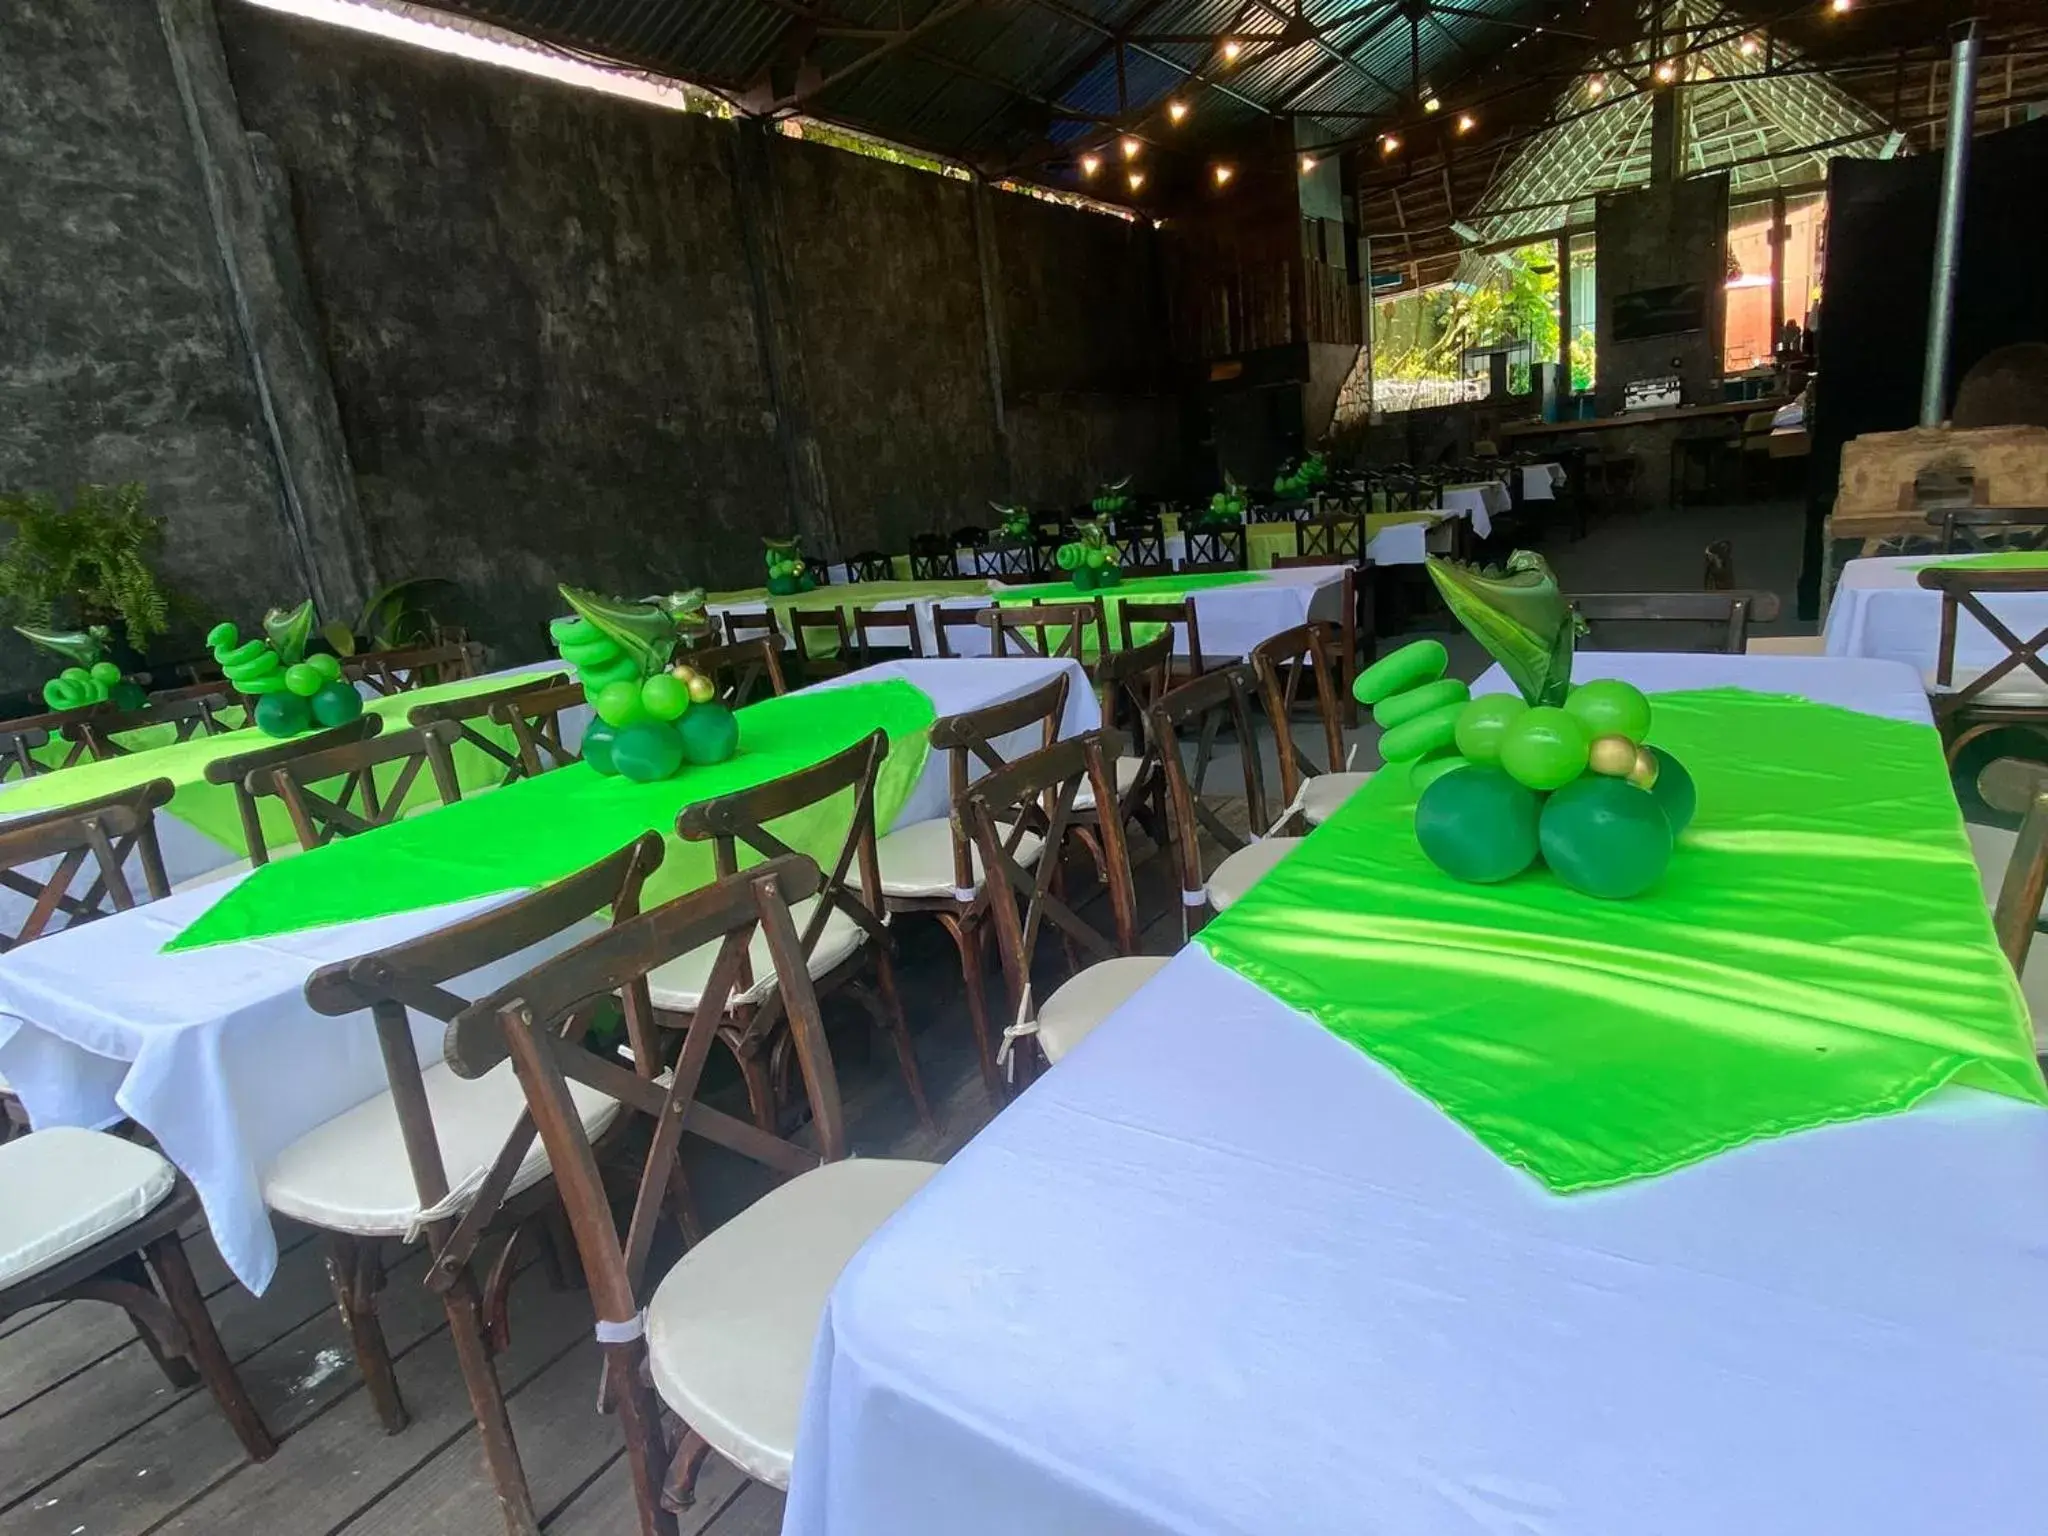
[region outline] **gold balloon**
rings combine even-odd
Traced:
[[[1633,773],[1637,765],[1637,747],[1626,736],[1610,735],[1597,738],[1590,744],[1589,767],[1594,773],[1614,777],[1626,777]]]
[[[1627,775],[1628,781],[1640,789],[1650,790],[1656,782],[1659,774],[1658,760],[1646,747],[1635,750],[1632,767]]]

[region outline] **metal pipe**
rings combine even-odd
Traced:
[[[1952,337],[1954,297],[1974,112],[1980,39],[1977,23],[1971,20],[1957,33],[1952,50],[1952,78],[1929,307],[1920,414],[1921,427],[1937,427],[1944,420]]]

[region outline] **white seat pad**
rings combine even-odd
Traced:
[[[2025,705],[2048,705],[2048,683],[2023,662],[2003,674],[1985,690],[1972,696],[1972,700],[1990,704]],[[1923,682],[1928,694],[1936,696],[1959,692],[1991,669],[1987,666],[1959,666],[1953,667],[1951,683],[1943,685],[1936,681],[1936,668],[1927,668],[1923,674]]]
[[[956,888],[951,823],[948,818],[935,818],[905,825],[876,840],[882,890],[886,896],[913,898],[952,896]],[[1027,830],[1020,838],[1015,856],[1020,864],[1030,868],[1037,860],[1043,840]],[[984,874],[980,851],[970,843],[974,888],[979,890]]]
[[[1364,786],[1373,776],[1371,772],[1332,772],[1307,780],[1303,788],[1301,800],[1303,817],[1311,825],[1318,825],[1332,816],[1341,805]]]
[[[1206,892],[1212,909],[1221,913],[1241,899],[1261,879],[1296,847],[1303,839],[1290,837],[1270,837],[1232,853],[1211,873],[1206,883]]]
[[[658,1008],[685,1013],[697,1008],[721,944],[706,944],[656,968],[647,975],[651,1000]],[[833,910],[810,957],[809,970],[813,979],[824,975],[859,949],[866,939],[866,931],[842,910]],[[765,998],[777,983],[765,937],[757,929],[748,947],[754,980],[745,990],[734,989],[733,1003],[755,1003]],[[790,914],[799,938],[803,935],[817,901],[814,896],[791,906]]]
[[[1048,1061],[1056,1064],[1091,1031],[1163,968],[1171,957],[1139,956],[1112,958],[1087,967],[1055,990],[1037,1010],[1038,1039]]]
[[[416,1231],[423,1213],[388,1090],[329,1120],[286,1148],[263,1174],[263,1199],[273,1211],[324,1229],[362,1236],[408,1236]],[[439,1214],[459,1213],[473,1197],[526,1103],[510,1062],[504,1062],[480,1079],[461,1079],[443,1062],[424,1069],[422,1073],[451,1194]],[[568,1087],[586,1131],[595,1138],[616,1117],[618,1101],[572,1080]],[[516,1195],[550,1173],[546,1151],[536,1136],[508,1192]]]
[[[1115,765],[1116,791],[1119,799],[1128,794],[1135,783],[1144,765],[1144,758],[1136,756],[1119,756]],[[1075,809],[1092,809],[1096,805],[1092,779],[1084,778],[1079,787],[1075,802]]]
[[[43,1272],[129,1227],[163,1203],[176,1185],[175,1169],[159,1153],[103,1132],[53,1126],[0,1143],[0,1289]]]
[[[807,1375],[824,1304],[839,1274],[869,1237],[939,1169],[936,1164],[903,1160],[851,1159],[819,1167],[775,1189],[689,1250],[661,1282],[647,1311],[646,1334],[653,1385],[665,1403],[746,1476],[786,1490]]]
[[[1752,654],[1817,656],[1826,655],[1824,637],[1820,635],[1805,636],[1759,636],[1746,638],[1745,653]]]

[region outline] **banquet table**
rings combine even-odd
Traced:
[[[853,610],[862,608],[877,611],[913,610],[923,632],[929,629],[928,609],[940,602],[986,594],[989,582],[983,577],[948,579],[829,583],[799,594],[771,595],[764,587],[708,594],[705,610],[714,615],[772,613],[775,617],[785,650],[794,647],[791,609],[822,610],[836,608],[846,615],[850,629]],[[815,629],[805,636],[806,654],[821,660],[835,656],[839,649],[836,638]]]
[[[1668,1173],[1568,1196],[1549,1193],[1377,1061],[1192,944],[954,1158],[853,1260],[833,1290],[814,1349],[784,1536],[1083,1536],[1225,1532],[1719,1536],[2017,1536],[2040,1529],[2035,1450],[2048,1412],[2048,1352],[2037,1320],[2048,1269],[2048,1111],[2010,1097],[1945,1087],[1909,1110],[1751,1142]],[[1732,686],[1785,693],[1894,721],[1928,721],[1917,675],[1894,663],[1826,658],[1582,654],[1578,677],[1621,676],[1652,692]]]
[[[385,1088],[385,1075],[368,1015],[328,1020],[310,1012],[301,989],[313,969],[434,930],[512,897],[515,890],[351,922],[166,953],[164,946],[235,892],[243,876],[199,888],[39,940],[0,956],[0,1068],[39,1125],[99,1125],[126,1114],[149,1132],[196,1187],[224,1260],[241,1282],[260,1294],[273,1274],[278,1250],[259,1187],[262,1168],[298,1136]],[[868,668],[820,688],[884,681],[908,682],[940,716],[1016,697],[1063,671],[1071,680],[1063,733],[1090,730],[1100,719],[1096,698],[1075,662],[1013,659],[907,661]],[[895,815],[900,823],[948,813],[946,757],[928,754]],[[473,802],[434,810],[424,821],[463,816],[586,768],[565,767]],[[525,968],[550,952],[542,946],[450,989],[465,996]],[[305,869],[400,830],[393,826],[288,860]],[[422,1019],[414,1032],[424,1060],[439,1059],[443,1025]]]
[[[1498,479],[1480,482],[1444,486],[1437,505],[1447,515],[1464,517],[1470,522],[1475,534],[1482,539],[1491,536],[1491,518],[1510,511],[1512,503],[1507,486]]]
[[[1822,632],[1827,655],[1868,657],[1903,662],[1930,679],[1938,659],[1941,595],[1918,584],[1920,570],[1969,558],[1927,555],[1859,558],[1844,563]],[[2048,592],[1984,595],[1984,606],[2025,640],[2048,626]],[[1959,610],[1955,659],[1959,667],[1987,667],[2007,654],[2007,648],[1967,612]],[[2048,578],[2048,552],[2030,557]]]
[[[1563,465],[1553,462],[1522,465],[1519,470],[1523,500],[1528,501],[1555,501],[1557,493],[1566,483],[1567,476]]]

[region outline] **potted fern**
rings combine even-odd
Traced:
[[[170,604],[154,565],[162,542],[161,524],[144,512],[145,487],[132,483],[114,487],[87,484],[76,489],[68,507],[41,493],[0,497],[0,527],[8,537],[0,550],[0,621],[38,629],[87,630],[102,626],[113,634],[116,660],[127,670],[140,661],[140,653],[167,629]]]

